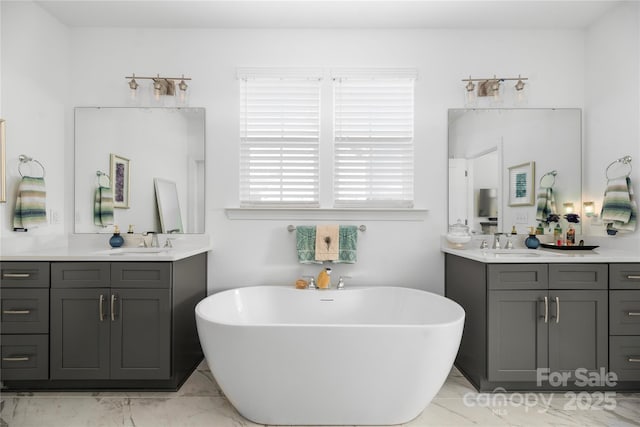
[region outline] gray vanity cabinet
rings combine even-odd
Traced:
[[[481,391],[490,391],[500,386],[515,390],[537,389],[538,369],[547,368],[551,372],[574,372],[581,367],[594,372],[601,367],[608,368],[608,265],[600,264],[482,263],[447,253],[445,267],[446,280],[445,294],[462,305],[467,314],[460,348],[455,364]]]
[[[610,331],[609,343],[610,347],[610,370],[616,373],[620,381],[640,381],[640,264],[634,263],[623,264],[623,263],[610,265],[610,321],[609,325]]]
[[[548,368],[553,372],[573,372],[580,367],[593,371],[608,366],[608,357],[605,343],[607,339],[607,266],[602,264],[490,264],[488,268],[489,287],[488,372],[488,381],[537,381],[538,368]]]
[[[51,318],[51,378],[62,380],[91,379],[168,379],[170,375],[170,339],[171,323],[170,264],[149,262],[135,263],[70,263],[52,263]]]
[[[1,262],[0,267],[0,298],[1,316],[0,327],[2,335],[0,341],[0,380],[39,380],[49,378],[49,262]]]
[[[92,288],[84,289],[78,288],[62,289],[52,288],[51,293],[51,331],[50,335],[51,349],[51,379],[109,379],[109,353],[110,327],[106,305],[109,297],[109,288]]]

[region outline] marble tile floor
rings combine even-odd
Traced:
[[[41,392],[27,393],[6,392],[1,394],[0,427],[73,427],[96,426],[151,427],[250,427],[258,425],[243,418],[227,401],[212,376],[204,362],[177,392]],[[459,426],[640,426],[640,393],[616,393],[606,399],[596,393],[583,394],[579,400],[561,393],[526,393],[506,395],[506,403],[492,395],[477,393],[464,377],[454,368],[439,393],[421,415],[401,427]]]

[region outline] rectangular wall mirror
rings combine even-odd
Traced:
[[[483,234],[498,232],[510,232],[514,225],[519,233],[525,233],[529,226],[538,226],[539,203],[550,187],[557,213],[563,218],[565,202],[581,207],[582,181],[582,150],[581,109],[451,109],[448,113],[449,192],[448,219],[451,225],[460,220],[470,226],[472,231]],[[560,223],[565,230],[567,222],[563,219]],[[582,229],[578,223],[575,230],[580,234]]]
[[[103,194],[113,196],[113,223],[119,225],[124,233],[132,224],[135,232],[155,231],[162,232],[158,204],[154,179],[169,181],[175,186],[174,195],[177,199],[181,214],[180,227],[168,227],[167,231],[178,228],[185,233],[204,233],[205,197],[205,110],[201,108],[152,108],[80,107],[75,109],[75,154],[74,181],[75,233],[111,233],[114,227],[102,225],[99,219],[102,205],[107,212],[111,206],[101,198],[96,196],[98,187],[107,187],[109,191]]]

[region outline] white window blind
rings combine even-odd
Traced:
[[[242,206],[298,206],[313,207],[319,205],[319,180],[318,171],[320,122],[320,80],[315,76],[303,77],[290,73],[279,77],[272,70],[261,74],[259,70],[252,70],[245,76],[240,75],[240,133],[241,137],[240,170],[240,201]]]
[[[336,207],[413,207],[413,182],[414,162],[413,158],[414,114],[414,86],[415,76],[410,73],[396,76],[392,73],[361,75],[356,74],[351,76],[334,76],[334,202]]]

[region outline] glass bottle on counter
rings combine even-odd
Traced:
[[[575,228],[574,230],[573,224],[569,224],[568,229],[566,235],[566,245],[569,246],[573,246],[575,243]]]
[[[557,223],[553,231],[554,241],[558,246],[561,246],[563,244],[562,239],[562,228],[561,228],[559,223]]]

